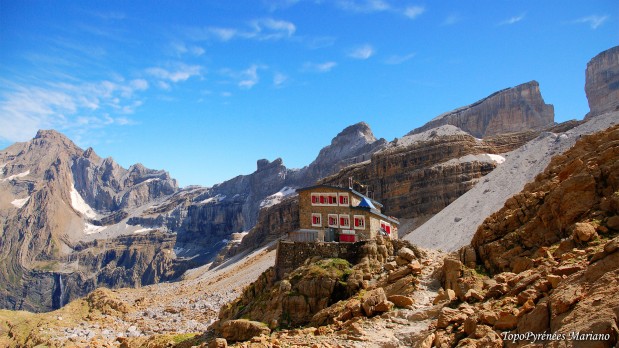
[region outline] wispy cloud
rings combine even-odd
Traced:
[[[338,63],[331,61],[327,61],[329,62],[319,63],[307,62],[303,64],[302,71],[308,72],[312,72],[323,73],[331,71],[337,64]]]
[[[334,4],[341,9],[349,12],[366,13],[389,12],[403,15],[411,19],[415,19],[420,15],[425,12],[426,9],[422,6],[412,5],[404,7],[399,6],[395,6],[386,0],[339,0]]]
[[[385,11],[391,9],[390,3],[382,0],[339,0],[336,4],[341,8],[345,10],[357,12],[362,12],[366,13],[375,12]]]
[[[285,84],[287,80],[288,82],[289,77],[286,75],[278,72],[274,74],[273,81],[273,85],[276,87],[280,87]]]
[[[233,81],[229,81],[223,82],[227,84],[232,83],[236,84],[239,88],[246,89],[250,89],[260,82],[259,70],[268,68],[267,66],[258,64],[251,64],[247,69],[241,70],[235,70],[227,68],[221,69],[218,73]]]
[[[105,80],[97,82],[79,83],[46,83],[39,85],[17,84],[6,81],[1,81],[5,87],[4,91],[0,96],[0,122],[3,126],[0,130],[0,138],[10,141],[24,141],[32,137],[38,129],[49,128],[64,130],[71,130],[77,134],[85,134],[94,129],[114,125],[126,125],[134,122],[123,115],[132,114],[143,102],[135,95],[150,88],[148,82],[142,79],[129,80],[119,79],[115,81]]]
[[[189,39],[196,41],[201,41],[216,40],[226,42],[235,39],[247,39],[263,41],[270,40],[278,40],[292,37],[296,31],[296,25],[289,21],[270,18],[260,18],[248,22],[247,28],[213,27],[195,27],[186,29],[186,34]]]
[[[600,15],[591,15],[589,16],[583,17],[578,19],[573,22],[576,23],[582,23],[587,24],[594,30],[604,24],[609,17],[608,15],[598,16]]]
[[[401,64],[415,57],[416,53],[415,52],[411,52],[411,53],[404,55],[393,55],[388,58],[385,62],[387,64],[394,65]]]
[[[364,60],[370,58],[375,52],[374,48],[369,44],[365,44],[352,50],[348,53],[348,56],[355,59],[359,59]]]
[[[457,14],[450,14],[445,18],[441,24],[441,25],[446,26],[454,25],[455,24],[461,21],[463,19]]]
[[[524,12],[523,14],[516,16],[514,16],[505,20],[500,22],[499,25],[511,25],[517,23],[521,21],[525,18],[526,14]]]
[[[241,81],[238,82],[239,87],[246,89],[250,89],[259,82],[258,67],[259,69],[258,65],[251,65],[249,68],[241,72]]]
[[[425,8],[421,6],[410,6],[406,8],[405,7],[404,14],[405,16],[411,19],[415,19],[416,18],[420,15],[425,12]]]
[[[170,44],[171,54],[179,57],[188,54],[192,55],[197,57],[203,55],[205,52],[204,48],[196,45],[187,45],[186,43],[179,41],[175,41]]]
[[[176,83],[185,81],[194,76],[200,76],[203,70],[203,67],[198,65],[187,65],[183,63],[177,63],[173,69],[167,69],[160,67],[152,67],[146,69],[146,73],[158,80],[157,85],[163,89],[168,89],[171,87],[170,83]]]

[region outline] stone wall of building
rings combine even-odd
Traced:
[[[275,266],[276,274],[277,279],[282,279],[284,275],[303,265],[306,259],[317,256],[324,258],[339,258],[347,260],[352,264],[356,264],[363,256],[362,250],[364,245],[368,243],[377,243],[374,241],[368,241],[353,243],[301,242],[279,241],[278,244]]]

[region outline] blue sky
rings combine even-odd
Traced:
[[[473,102],[503,88],[537,79],[546,102],[555,105],[555,120],[582,119],[588,108],[583,86],[586,63],[599,52],[619,44],[619,7],[615,1],[456,1],[429,2],[385,0],[163,1],[0,1],[0,148],[32,138],[38,129],[55,129],[64,133],[85,149],[90,145],[103,157],[111,156],[126,167],[138,161],[151,168],[168,170],[182,185],[212,185],[232,177],[253,172],[257,159],[282,157],[288,168],[301,167],[311,162],[339,131],[351,124],[365,120],[377,136],[394,140],[439,114]]]

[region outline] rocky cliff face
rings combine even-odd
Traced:
[[[174,243],[164,243],[160,238],[150,239],[150,235],[131,235],[136,227],[115,223],[130,215],[122,210],[149,203],[168,193],[177,190],[175,182],[164,172],[148,170],[139,164],[126,171],[109,160],[102,160],[90,150],[84,152],[59,133],[52,131],[40,131],[32,141],[13,145],[0,153],[1,174],[0,185],[0,213],[2,217],[0,255],[5,265],[0,272],[0,306],[7,308],[36,310],[56,308],[74,297],[84,294],[98,284],[109,286],[139,285],[160,279],[173,270],[169,258],[159,252],[165,248],[169,254]],[[104,243],[106,251],[84,241],[92,241],[95,235],[109,240]],[[106,225],[112,225],[108,233],[101,235]],[[117,236],[129,234],[120,241]],[[85,253],[84,245],[91,245]],[[145,243],[135,243],[145,238]]]
[[[585,118],[590,118],[605,113],[619,110],[619,45],[597,55],[587,64],[585,89],[590,109],[590,111]]]
[[[436,327],[431,335],[436,345],[456,346],[501,346],[518,347],[531,346],[531,342],[550,347],[614,347],[619,341],[618,315],[619,301],[615,295],[619,285],[619,140],[619,125],[601,132],[584,137],[565,153],[554,157],[545,171],[519,193],[508,200],[503,208],[487,219],[479,228],[471,244],[445,260],[442,272],[442,284],[453,296],[450,308],[441,309]],[[554,333],[554,338],[542,337],[543,333]]]
[[[478,138],[482,138],[495,135],[530,130],[537,130],[551,126],[554,121],[554,109],[552,105],[545,103],[541,95],[538,82],[533,81],[502,90],[472,104],[438,116],[423,126],[414,130],[410,134],[415,134],[444,125],[454,125]]]
[[[387,214],[403,218],[415,218],[435,214],[471,188],[479,179],[494,169],[504,159],[497,153],[523,145],[533,134],[514,135],[501,141],[495,138],[491,142],[481,141],[468,134],[439,135],[431,136],[432,131],[427,131],[421,141],[402,146],[393,146],[374,154],[370,161],[346,168],[335,175],[322,179],[322,183],[336,185],[348,185],[349,177],[366,185],[365,190],[384,205],[384,210]],[[397,142],[405,143],[405,139]]]

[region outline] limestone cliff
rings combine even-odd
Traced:
[[[0,306],[4,308],[37,310],[57,308],[76,296],[83,295],[98,283],[109,286],[134,285],[156,281],[162,277],[163,269],[172,270],[167,259],[159,253],[164,249],[172,250],[173,244],[159,242],[141,235],[125,237],[123,242],[117,239],[119,235],[130,234],[139,228],[124,225],[103,235],[108,240],[103,251],[92,248],[87,252],[81,252],[106,226],[124,217],[123,209],[150,202],[177,189],[174,183],[165,172],[149,170],[138,164],[127,171],[107,160],[102,160],[90,150],[84,152],[62,135],[54,131],[40,131],[31,142],[15,144],[0,153],[2,168],[0,183],[0,213],[2,217],[0,253],[4,266],[0,272]],[[137,247],[133,241],[145,238],[149,241]],[[105,169],[113,170],[105,175]],[[82,171],[75,168],[87,168]]]
[[[528,347],[533,343],[549,347],[615,347],[619,341],[618,315],[619,311],[619,300],[616,295],[619,283],[619,125],[583,138],[569,150],[553,158],[545,171],[519,193],[508,200],[503,208],[484,221],[477,231],[471,244],[445,260],[442,272],[442,284],[453,296],[450,308],[441,308],[436,326],[430,335],[437,346],[491,346]],[[554,333],[553,338],[543,337],[542,333]]]
[[[590,109],[590,111],[585,118],[590,118],[605,113],[619,110],[619,46],[616,46],[597,55],[587,64],[585,89]]]
[[[454,125],[478,138],[527,130],[538,130],[552,125],[554,121],[554,109],[552,105],[545,103],[541,95],[538,82],[533,81],[510,88],[504,89],[474,103],[440,115],[421,127],[414,130],[410,134],[416,134],[444,125]]]

